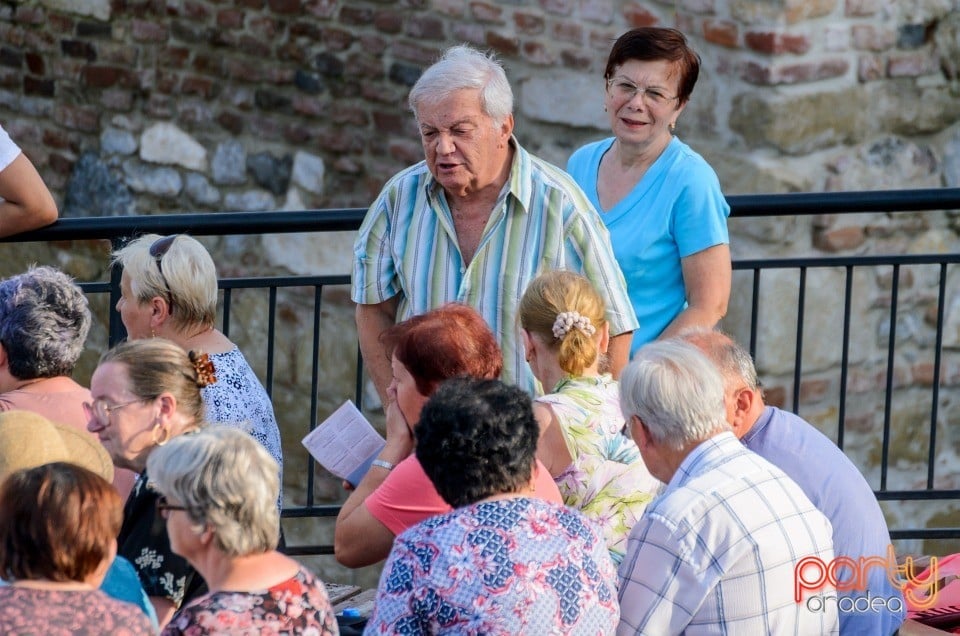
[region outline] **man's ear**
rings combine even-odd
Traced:
[[[647,428],[637,415],[631,415],[630,424],[631,435],[634,441],[640,449],[644,449],[648,447],[651,441],[649,430]]]
[[[745,387],[738,391],[734,398],[734,407],[733,418],[731,424],[733,431],[738,438],[746,434],[753,423],[751,420],[756,401],[760,398],[759,390]]]
[[[5,347],[0,343],[0,367],[6,367],[8,364],[8,358]]]

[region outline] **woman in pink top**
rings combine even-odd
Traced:
[[[385,331],[382,337],[391,357],[393,378],[388,390],[386,410],[387,443],[376,461],[344,504],[337,519],[334,544],[337,561],[349,567],[360,567],[377,563],[388,556],[395,537],[407,528],[435,515],[449,512],[451,508],[438,493],[414,455],[413,429],[427,400],[443,381],[456,377],[483,379],[498,379],[502,369],[502,356],[493,334],[481,316],[472,308],[458,304],[449,304],[399,323]],[[538,461],[535,470],[536,497],[562,504],[559,492],[548,471]]]

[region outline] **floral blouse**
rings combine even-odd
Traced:
[[[162,632],[162,636],[222,634],[258,636],[262,634],[309,634],[313,636],[336,636],[340,632],[324,585],[302,566],[294,577],[261,592],[242,593],[220,591],[203,597],[180,610]]]
[[[14,635],[41,634],[45,636],[98,636],[102,634],[110,634],[114,636],[141,636],[155,633],[149,621],[142,611],[134,605],[113,599],[99,590],[45,590],[8,586],[0,587],[0,634]]]
[[[235,348],[224,353],[210,354],[217,381],[201,390],[201,396],[206,409],[206,418],[208,422],[234,425],[242,428],[263,445],[277,462],[280,469],[281,490],[278,505],[282,505],[282,480],[283,461],[281,440],[279,430],[271,400],[263,386],[239,349]]]
[[[512,498],[476,503],[424,521],[398,536],[382,572],[373,613],[364,634],[590,634],[613,633],[620,619],[614,566],[594,526],[578,512],[556,504],[533,498]]]
[[[556,480],[565,504],[580,511],[599,526],[614,561],[619,564],[625,553],[629,532],[661,485],[648,471],[633,440],[625,434],[625,423],[620,406],[618,384],[609,374],[596,377],[565,378],[554,388],[554,392],[537,398],[537,402],[549,405],[559,425],[573,462]]]
[[[201,578],[184,558],[174,553],[171,549],[165,521],[156,511],[157,492],[148,487],[148,477],[145,471],[138,478],[124,508],[124,519],[118,539],[118,554],[134,564],[146,595],[167,598],[177,607],[189,596],[188,587],[192,590],[203,583]]]

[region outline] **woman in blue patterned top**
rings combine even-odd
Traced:
[[[619,618],[614,568],[597,528],[578,512],[531,496],[534,486],[534,462],[539,430],[527,393],[496,380],[453,379],[443,384],[424,407],[416,431],[416,455],[439,493],[455,510],[427,520],[398,535],[382,574],[373,613],[366,634],[588,634],[613,633]]]
[[[116,306],[130,339],[157,337],[167,338],[185,349],[208,354],[213,366],[212,382],[201,391],[208,422],[234,425],[248,432],[270,452],[280,468],[281,493],[277,506],[282,504],[282,473],[283,461],[280,434],[270,397],[237,346],[215,327],[218,288],[216,267],[207,249],[195,238],[182,234],[163,237],[151,233],[137,238],[113,254],[113,262],[122,266],[121,297]]]

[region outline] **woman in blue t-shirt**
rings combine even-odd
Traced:
[[[705,160],[673,135],[676,122],[688,102],[699,73],[700,60],[679,31],[668,28],[636,28],[619,37],[610,52],[605,71],[606,91],[604,101],[614,136],[579,148],[571,157],[566,168],[596,206],[610,232],[614,253],[623,271],[640,326],[634,333],[631,354],[643,344],[659,337],[674,335],[686,327],[713,327],[725,315],[730,291],[731,266],[726,219],[730,211],[715,173]]]

